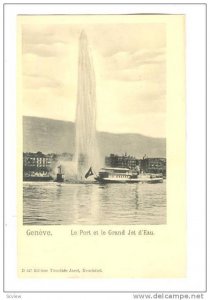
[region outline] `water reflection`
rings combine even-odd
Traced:
[[[140,185],[136,185],[134,192],[135,198],[134,196],[135,200],[135,209],[138,210],[139,209],[140,201],[140,196],[139,195],[140,191],[139,193],[138,186]]]
[[[48,225],[89,224],[111,225],[142,224],[166,224],[166,187],[165,183],[159,184],[108,184],[104,185],[91,183],[87,184],[51,183],[34,183],[26,182],[23,187],[23,224],[34,225]]]

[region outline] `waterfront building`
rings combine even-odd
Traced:
[[[124,168],[135,169],[138,165],[140,168],[140,160],[135,158],[134,156],[127,155],[126,153],[123,155],[110,154],[110,156],[106,157],[105,158],[105,165],[108,167],[113,167]]]
[[[161,158],[157,157],[153,158],[146,157],[146,155],[141,159],[136,158],[132,156],[125,154],[124,155],[110,154],[110,156],[105,157],[105,166],[108,167],[113,167],[134,169],[139,168],[141,172],[148,173],[153,173],[157,174],[158,173],[162,173],[165,177],[166,175],[166,158]]]
[[[44,176],[48,175],[51,170],[51,165],[53,158],[54,157],[50,154],[47,154],[47,155],[40,152],[35,153],[27,152],[28,153],[23,153],[23,175],[24,177],[31,176]]]
[[[55,170],[57,165],[64,161],[72,161],[73,157],[73,154],[69,153],[63,153],[57,154],[53,153],[45,154],[39,151],[35,153],[29,152],[23,153],[23,176],[24,180],[29,180],[29,178],[33,178],[34,181],[36,177],[37,178],[50,178],[55,175]]]
[[[141,167],[144,172],[149,173],[162,173],[165,177],[166,175],[166,158],[161,158],[157,157],[153,158],[145,157],[141,160]]]

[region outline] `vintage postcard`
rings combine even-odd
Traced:
[[[25,16],[17,16],[17,81],[18,85],[17,102],[17,126],[18,136],[17,167],[18,189],[17,205],[18,215],[18,276],[26,278],[182,278],[186,276],[185,141],[185,17],[181,15],[41,15]]]

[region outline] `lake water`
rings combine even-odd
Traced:
[[[139,183],[135,184],[107,184],[103,185],[98,183],[74,184],[66,183],[44,182],[24,182],[23,187],[23,225],[68,225],[73,224],[84,225],[127,225],[142,224],[147,225],[166,224],[166,181],[162,183],[154,184]]]

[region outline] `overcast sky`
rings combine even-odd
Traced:
[[[166,29],[163,23],[140,23],[128,24],[124,23],[108,24],[67,24],[56,24],[47,22],[49,24],[22,24],[22,63],[23,85],[23,115],[43,117],[61,120],[74,121],[76,108],[78,48],[79,38],[81,30],[85,29],[92,55],[96,78],[97,108],[97,129],[100,131],[138,133],[155,137],[165,137],[166,133],[165,124],[166,108]]]

